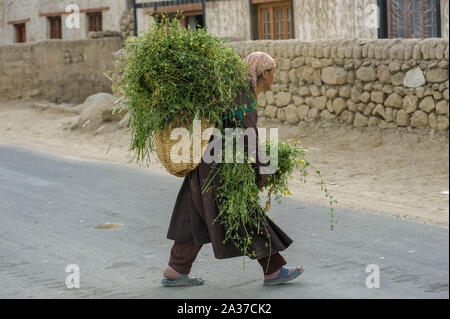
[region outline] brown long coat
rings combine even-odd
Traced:
[[[213,164],[204,163],[203,158],[198,166],[185,177],[175,203],[168,231],[167,238],[183,243],[193,242],[200,244],[212,243],[214,254],[216,258],[221,259],[242,256],[244,255],[230,240],[224,245],[225,231],[224,226],[217,222],[213,223],[219,213],[218,206],[216,200],[216,190],[220,182],[219,174],[216,174],[210,185],[210,189],[202,194],[202,190],[207,181],[215,174],[209,172]],[[253,235],[253,243],[250,248],[256,252],[257,258],[266,257],[277,252],[284,250],[294,241],[286,234],[271,220],[267,216],[268,226],[268,230],[270,235],[271,247],[266,247],[266,238],[262,235]],[[242,121],[244,128],[253,127],[257,134],[257,109],[254,108],[241,117],[236,113],[236,118]],[[246,93],[239,93],[235,101],[237,107],[251,104],[249,97]],[[260,175],[256,169],[259,166],[264,165],[257,156],[254,166],[258,179],[266,180],[267,175]],[[224,120],[224,127],[233,127],[227,125],[228,120]]]

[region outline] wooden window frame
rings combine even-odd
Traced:
[[[49,25],[49,38],[52,39],[62,39],[62,16],[47,16],[47,18]],[[56,29],[55,30],[55,25],[57,25]]]
[[[264,15],[264,11],[268,9],[270,10],[270,21],[271,25],[270,28],[271,40],[278,40],[277,37],[278,34],[276,28],[276,19],[275,15],[276,9],[283,8],[284,12],[284,19],[283,30],[284,40],[292,39],[292,23],[291,19],[292,11],[291,1],[287,0],[288,1],[255,2],[259,4],[257,4],[257,10],[258,32],[258,40],[265,40]],[[288,7],[291,11],[291,14],[288,14]]]
[[[88,32],[102,32],[103,30],[103,16],[102,11],[98,11],[96,12],[88,12],[86,13],[88,25]],[[96,22],[96,29],[94,30],[92,23],[95,18]]]
[[[25,43],[27,42],[26,31],[26,24],[24,23],[19,23],[17,24],[13,24],[15,32],[15,43]]]

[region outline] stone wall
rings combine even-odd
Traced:
[[[24,98],[45,99],[54,102],[64,102],[79,103],[92,94],[100,92],[111,92],[111,82],[103,73],[112,68],[114,61],[113,53],[117,51],[124,45],[120,36],[107,38],[72,41],[52,40],[41,41],[31,44],[16,44],[0,46],[0,99],[13,99]]]
[[[449,55],[449,43],[447,39],[432,38],[421,40],[414,39],[370,40],[319,40],[306,42],[298,40],[233,42],[236,51],[242,58],[254,51],[264,51],[274,57],[277,63],[276,81],[272,86],[272,90],[262,94],[257,98],[265,108],[263,116],[268,117],[271,122],[295,125],[301,121],[312,121],[320,119],[352,124],[356,127],[373,126],[394,127],[432,128],[444,131],[449,129],[449,77],[448,73]]]

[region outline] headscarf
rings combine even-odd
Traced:
[[[266,70],[268,70],[276,67],[276,62],[271,56],[264,52],[253,52],[248,55],[245,59],[249,66],[248,77],[249,83],[250,81],[254,89],[257,83],[257,77],[262,74]]]

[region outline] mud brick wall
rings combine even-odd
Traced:
[[[449,130],[449,40],[440,38],[424,39],[333,40],[322,40],[308,41],[296,40],[231,42],[237,54],[243,57],[254,51],[263,51],[271,55],[277,62],[276,78],[271,90],[259,95],[258,99],[265,109],[262,115],[274,123],[295,125],[302,121],[328,120],[351,124],[356,127],[375,126],[386,128],[404,127],[421,128],[428,128],[445,131]]]
[[[114,59],[113,54],[123,46],[123,40],[119,37],[109,37],[111,38],[92,39],[72,41],[48,40],[31,43],[15,44],[0,46],[0,99],[15,99],[24,98],[43,99],[55,102],[63,102],[78,103],[82,102],[90,95],[100,92],[111,92],[111,81],[103,74],[113,67]]]

